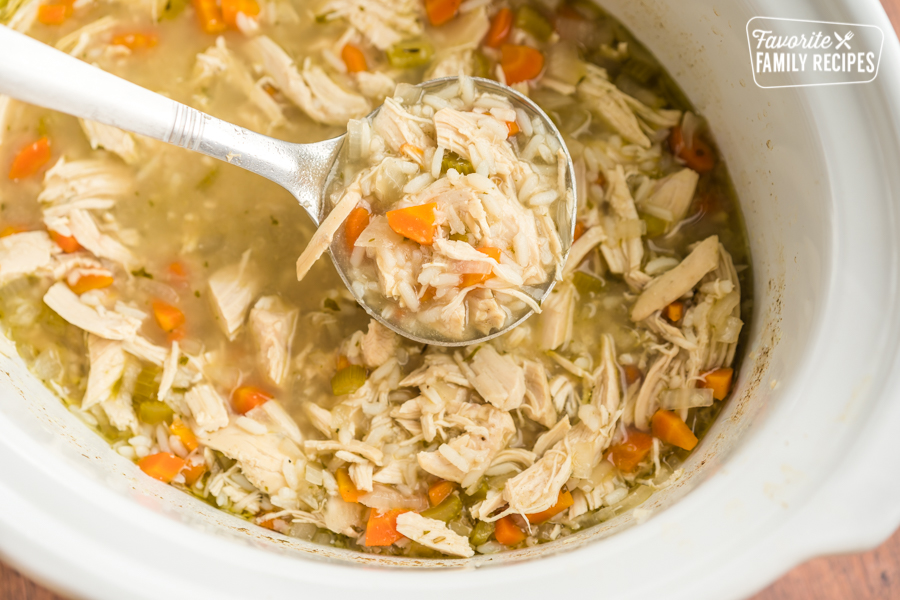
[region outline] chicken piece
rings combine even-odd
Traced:
[[[632,288],[641,289],[649,280],[649,276],[640,271],[643,254],[643,243],[641,237],[642,226],[621,165],[617,165],[615,169],[608,172],[609,186],[607,196],[609,212],[605,220],[604,231],[607,239],[601,244],[601,251],[612,273],[622,274]]]
[[[576,271],[578,267],[591,251],[600,244],[607,241],[607,236],[602,226],[594,226],[589,229],[577,240],[571,246],[566,262],[563,274],[565,278]]]
[[[599,119],[612,130],[620,135],[627,141],[638,145],[644,148],[650,148],[651,144],[650,139],[644,133],[636,116],[625,99],[626,95],[607,79],[604,69],[587,63],[587,76],[577,85],[577,97]]]
[[[430,120],[416,117],[409,113],[395,99],[387,98],[373,121],[373,128],[376,133],[384,138],[388,147],[395,152],[400,152],[401,146],[407,144],[422,150],[435,147],[434,139],[424,133],[422,126],[430,126]]]
[[[666,376],[674,357],[677,352],[671,349],[661,353],[647,371],[634,402],[633,416],[626,420],[626,424],[632,424],[641,431],[650,431],[650,421],[658,406],[659,393],[665,388]]]
[[[83,119],[78,119],[81,127],[93,150],[102,149],[117,155],[127,164],[134,165],[140,161],[140,154],[134,136],[124,130],[97,122]]]
[[[296,421],[289,415],[280,402],[276,400],[269,400],[257,409],[265,414],[266,419],[259,419],[264,421],[271,432],[273,430],[284,435],[299,445],[303,442],[303,436]]]
[[[162,401],[166,401],[174,383],[179,370],[179,364],[181,355],[179,341],[173,341],[170,351],[164,362],[160,383],[157,394],[158,398]]]
[[[108,340],[89,334],[88,339],[88,345],[90,368],[86,390],[81,405],[82,410],[87,411],[97,404],[107,401],[115,395],[116,384],[123,378],[127,358],[121,341]]]
[[[331,245],[335,234],[351,212],[361,200],[359,177],[345,190],[341,199],[322,222],[299,257],[296,264],[298,282],[302,280],[313,265]]]
[[[350,503],[345,501],[338,495],[328,496],[325,506],[324,513],[325,527],[334,532],[351,537],[356,537],[363,528],[361,517],[361,513],[363,506],[356,502]]]
[[[4,142],[6,134],[12,130],[13,125],[17,123],[20,116],[20,110],[25,105],[5,95],[0,95],[0,143]],[[6,26],[11,26],[9,22]]]
[[[305,464],[305,459],[299,449],[289,440],[278,434],[272,433],[253,435],[231,422],[225,427],[213,432],[195,431],[200,442],[211,449],[221,452],[230,458],[238,461],[241,471],[254,486],[271,495],[288,486],[283,470],[286,463],[292,466]]]
[[[469,381],[478,393],[488,402],[500,409],[508,411],[520,407],[525,394],[525,378],[523,370],[508,356],[502,356],[490,345],[485,345],[478,349],[471,361],[470,366],[471,372],[467,373]]]
[[[364,463],[354,463],[349,468],[349,475],[357,490],[368,492],[373,491],[373,465],[368,462]]]
[[[652,282],[642,293],[633,307],[631,314],[632,320],[636,322],[645,319],[655,312],[662,309],[693,289],[705,275],[717,267],[719,261],[718,256],[718,237],[713,235],[696,245],[689,255],[676,267],[668,271]]]
[[[481,288],[473,290],[467,297],[469,308],[470,321],[477,331],[485,335],[489,334],[493,331],[501,329],[506,321],[507,316],[495,299],[493,293],[488,289]]]
[[[620,407],[622,400],[620,385],[620,375],[616,361],[615,342],[611,334],[604,334],[601,338],[600,364],[593,374],[594,384],[591,393],[591,402],[595,407],[604,409],[608,415],[614,415]]]
[[[463,75],[468,76],[475,76],[475,68],[474,51],[470,49],[440,53],[434,60],[426,75],[426,80],[436,79],[446,77],[454,77]]]
[[[88,159],[68,161],[62,158],[45,175],[42,190],[37,199],[42,206],[45,217],[57,217],[64,216],[74,209],[93,210],[105,210],[111,208],[119,200],[132,197],[134,192],[133,176],[128,168],[111,159]]]
[[[566,415],[549,430],[541,435],[534,444],[533,451],[536,456],[541,457],[549,449],[565,438],[565,437],[571,429],[571,427],[568,415]]]
[[[377,321],[372,319],[369,324],[367,332],[363,337],[360,345],[364,364],[370,368],[378,368],[394,356],[401,340],[398,335]]]
[[[133,407],[133,394],[136,381],[141,368],[134,360],[127,360],[117,391],[108,398],[100,403],[100,407],[104,410],[111,424],[120,431],[129,431],[136,435],[141,429]]]
[[[557,416],[554,406],[545,368],[541,362],[526,360],[523,364],[526,390],[525,395],[525,401],[522,405],[522,411],[525,416],[550,429],[556,424]]]
[[[489,114],[478,114],[458,111],[450,108],[445,108],[436,112],[433,118],[438,146],[445,148],[472,162],[477,171],[479,163],[486,160],[490,166],[489,172],[519,180],[526,174],[526,167],[515,155],[511,147],[507,142],[509,130],[505,122]]]
[[[561,489],[572,474],[572,459],[564,439],[545,453],[534,465],[507,481],[502,497],[509,504],[509,508],[499,515],[513,513],[524,515],[538,513],[548,509],[556,503]]]
[[[649,195],[641,204],[652,206],[667,211],[672,214],[672,222],[677,223],[684,219],[691,205],[699,179],[699,175],[689,168],[685,168],[656,182]]]
[[[277,44],[264,34],[247,41],[247,48],[262,65],[280,91],[312,119],[323,124],[345,126],[349,120],[363,117],[371,111],[371,105],[363,96],[344,90],[333,81],[322,68],[312,65],[308,58],[304,63],[302,73],[298,70],[290,56]]]
[[[370,461],[378,466],[382,466],[384,455],[382,451],[364,442],[356,440],[351,440],[345,443],[339,441],[321,440],[308,440],[304,442],[303,450],[314,455],[321,454],[329,454],[343,451],[352,454],[360,456]]]
[[[434,60],[437,62],[443,56],[468,50],[476,50],[484,39],[490,28],[490,22],[485,5],[469,10],[463,11],[448,23],[429,30],[429,36],[436,49],[438,57]],[[436,74],[431,73],[426,76],[426,80],[436,78]],[[453,76],[460,74],[456,72],[447,74]]]
[[[284,118],[281,108],[277,102],[259,83],[255,81],[246,65],[228,49],[224,37],[216,38],[216,43],[202,53],[198,54],[194,69],[194,78],[197,85],[204,88],[210,86],[214,78],[218,77],[248,100],[251,105],[256,108],[259,114],[265,118],[265,127],[274,128],[284,123]]]
[[[66,321],[99,337],[110,340],[125,340],[133,338],[142,323],[140,319],[114,311],[107,310],[101,306],[95,308],[82,303],[79,298],[63,283],[57,283],[50,287],[43,298],[45,303]]]
[[[447,480],[461,483],[464,488],[474,484],[485,472],[495,457],[509,442],[516,430],[512,417],[506,412],[489,405],[479,405],[464,402],[455,414],[447,418],[463,424],[467,433],[458,436],[449,442],[441,445],[437,451],[418,453],[417,458],[420,467],[427,472]]]
[[[261,369],[270,382],[281,388],[287,376],[290,366],[291,347],[299,315],[299,310],[288,305],[277,296],[265,296],[258,300],[251,311],[249,317],[250,330],[257,348],[257,361]]]
[[[541,330],[540,343],[540,348],[544,350],[555,350],[569,343],[572,339],[575,304],[575,288],[569,281],[555,287],[548,298],[543,302],[543,311],[539,317]]]
[[[54,245],[45,231],[34,231],[15,234],[0,238],[0,286],[4,285],[21,277],[34,274],[38,270],[49,266],[51,262],[51,254],[54,249]]]
[[[422,12],[420,3],[416,0],[329,0],[318,13],[328,20],[344,18],[373,45],[380,50],[386,50],[395,44],[404,40],[421,36],[423,32],[421,20]]]
[[[471,547],[467,538],[460,535],[448,528],[446,524],[441,521],[424,517],[414,512],[404,512],[397,517],[397,531],[416,542],[445,554],[467,558],[474,556],[474,551]]]
[[[120,264],[127,270],[137,267],[138,262],[132,252],[118,241],[100,231],[94,219],[88,211],[80,209],[70,211],[66,219],[64,227],[54,227],[52,223],[48,221],[48,226],[54,230],[64,235],[74,236],[80,245],[91,252],[96,256],[107,259]]]
[[[229,421],[228,411],[224,400],[216,390],[208,383],[201,383],[194,386],[185,393],[184,399],[196,423],[199,430],[209,433],[214,432],[228,425]]]
[[[209,295],[213,310],[220,328],[231,342],[235,339],[246,318],[248,310],[259,290],[260,285],[253,266],[250,262],[250,251],[248,250],[242,257],[241,261],[218,270],[208,279]]]
[[[118,19],[111,16],[105,16],[90,23],[60,38],[56,43],[55,47],[59,50],[70,54],[78,58],[82,58],[87,48],[95,44],[103,35],[124,24]]]
[[[361,71],[355,74],[355,78],[357,86],[361,94],[373,102],[373,104],[380,105],[389,97],[393,94],[396,87],[396,82],[389,76],[382,72]]]

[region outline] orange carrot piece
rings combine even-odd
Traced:
[[[716,156],[710,145],[695,135],[691,142],[691,146],[689,149],[683,137],[683,132],[680,125],[673,128],[670,135],[669,142],[672,153],[682,159],[688,167],[701,174],[709,172],[715,167],[716,161]]]
[[[366,527],[366,546],[390,546],[404,537],[402,534],[397,531],[397,517],[408,510],[404,509],[393,509],[383,512],[376,509],[372,509]]]
[[[351,44],[347,44],[342,48],[341,57],[344,63],[347,68],[348,72],[353,73],[361,72],[367,70],[367,63],[365,55],[358,46]]]
[[[425,6],[428,19],[432,26],[439,26],[453,19],[456,15],[463,0],[425,0]]]
[[[713,397],[717,400],[724,400],[730,391],[733,377],[733,368],[721,368],[705,374],[704,380],[698,387],[709,388],[713,390]]]
[[[557,514],[569,508],[574,502],[573,495],[568,491],[562,489],[559,493],[557,502],[550,508],[542,512],[526,515],[529,522],[533,524],[538,524],[548,520]]]
[[[189,426],[182,421],[180,417],[175,416],[172,423],[169,427],[171,433],[177,437],[178,437],[184,447],[190,452],[194,451],[199,447],[199,443],[195,435]]]
[[[578,240],[586,231],[586,227],[583,222],[577,221],[575,225],[573,238],[573,242]]]
[[[9,180],[19,180],[36,174],[51,158],[50,141],[45,135],[38,140],[20,150],[13,160],[9,173]]]
[[[185,317],[181,310],[174,306],[168,304],[159,300],[152,301],[152,308],[155,319],[162,330],[167,333],[171,333],[185,323]]]
[[[68,17],[72,15],[73,11],[73,4],[71,1],[53,2],[41,5],[38,10],[38,20],[41,24],[48,25],[60,25],[66,21]]]
[[[183,262],[179,261],[174,261],[168,265],[167,270],[170,279],[179,280],[183,280],[187,278],[187,270]]]
[[[457,486],[452,482],[444,480],[440,480],[429,487],[428,493],[430,505],[434,507],[438,505],[452,493]]]
[[[517,122],[513,121],[506,122],[509,134],[508,132],[508,137],[512,137],[518,134],[520,130],[518,126]]]
[[[482,283],[493,277],[493,273],[465,273],[462,275],[461,286],[463,288]],[[485,247],[476,249],[480,252],[489,256],[499,263],[501,255],[501,251],[499,248],[491,247]]]
[[[111,275],[100,273],[86,273],[81,275],[73,281],[69,280],[68,284],[71,290],[76,294],[80,295],[91,290],[102,289],[110,286],[115,282]]]
[[[185,480],[185,484],[189,487],[194,485],[206,471],[206,465],[202,463],[198,465],[187,464],[181,472]]]
[[[342,498],[345,502],[358,503],[360,497],[367,493],[357,489],[350,476],[347,468],[339,468],[336,473],[336,478],[338,486],[338,490]]]
[[[626,384],[629,385],[642,378],[642,373],[639,368],[632,365],[624,365],[623,368],[625,379]]]
[[[238,14],[243,13],[245,16],[253,18],[259,16],[260,8],[256,0],[221,0],[221,11],[223,19],[226,25],[234,29],[238,29],[237,20]]]
[[[675,301],[665,307],[664,314],[667,319],[673,323],[679,321],[683,317],[684,311],[684,303],[681,301]]]
[[[501,64],[506,80],[509,85],[533,79],[539,75],[543,69],[544,63],[544,57],[541,52],[528,46],[504,44],[501,49]]]
[[[232,405],[235,411],[240,414],[244,414],[272,399],[272,396],[263,390],[254,386],[240,386],[232,393]]]
[[[609,457],[611,461],[619,470],[627,473],[633,471],[652,449],[653,440],[652,436],[635,429],[628,429],[625,440],[619,444],[614,445],[610,448]]]
[[[156,454],[146,456],[137,463],[140,469],[147,475],[165,483],[170,483],[185,466],[185,461],[170,453],[165,452],[161,452]]]
[[[436,203],[429,203],[390,211],[385,214],[389,225],[394,232],[413,240],[423,245],[432,245],[433,241]]]
[[[499,48],[508,38],[512,30],[514,15],[510,8],[501,8],[494,16],[491,21],[490,27],[484,41],[484,45],[491,48]]]
[[[14,225],[10,225],[3,228],[0,232],[0,238],[6,237],[20,233],[26,232],[27,230],[26,228]]]
[[[369,211],[362,207],[356,207],[349,214],[345,222],[345,237],[349,251],[352,250],[356,242],[361,234],[369,224],[370,220],[370,215]]]
[[[158,43],[158,35],[154,32],[144,32],[136,31],[134,32],[126,32],[114,35],[111,42],[112,45],[126,47],[133,51],[146,50],[155,47]]]
[[[420,302],[427,302],[433,300],[435,296],[437,289],[430,285],[425,287],[426,288],[420,299]]]
[[[57,244],[65,253],[72,253],[81,249],[81,246],[73,236],[65,236],[54,231],[50,230],[49,233],[51,240]]]
[[[689,451],[694,449],[698,442],[698,439],[682,419],[673,412],[662,409],[659,409],[654,415],[651,420],[651,430],[654,436],[662,441],[667,443]]]
[[[504,545],[513,546],[518,544],[525,540],[526,534],[518,527],[510,516],[505,516],[496,522],[494,535],[498,542]]]
[[[223,17],[222,12],[214,0],[192,0],[197,18],[202,30],[208,34],[217,34],[222,32],[226,29],[227,25]]]

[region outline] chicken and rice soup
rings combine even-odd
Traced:
[[[347,126],[360,162],[346,180],[356,195],[338,238],[361,275],[392,306],[427,317],[451,334],[461,327],[497,327],[528,302],[508,292],[530,280],[559,276],[553,292],[524,324],[488,343],[451,349],[412,343],[367,317],[327,260],[313,263],[298,284],[295,267],[314,231],[288,192],[240,169],[111,128],[0,98],[0,220],[0,323],[32,370],[72,411],[148,475],[280,534],[361,552],[405,556],[467,557],[548,542],[622,514],[680,477],[679,466],[705,433],[731,389],[739,341],[752,298],[746,236],[725,167],[711,145],[711,134],[652,56],[619,24],[586,0],[528,2],[489,0],[330,0],[317,4],[288,0],[0,0],[2,22],[95,65],[232,122],[287,140],[311,142],[341,134]],[[376,107],[410,113],[410,84],[445,76],[481,76],[505,82],[543,106],[562,132],[575,166],[578,219],[568,260],[559,265],[546,208],[569,193],[557,184],[558,153],[532,121],[459,85],[459,96],[437,94],[426,102],[416,147],[397,145],[389,123],[363,120]],[[455,133],[441,136],[441,116],[483,121],[493,144],[462,143]],[[535,174],[520,183],[516,204],[504,192],[504,167]],[[391,213],[433,202],[432,216],[414,213],[392,223]],[[387,261],[416,256],[415,272]]]

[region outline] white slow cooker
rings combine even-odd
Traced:
[[[622,20],[666,66],[712,126],[733,175],[750,234],[756,291],[749,353],[742,366],[735,396],[686,466],[684,478],[640,507],[599,527],[541,547],[463,562],[368,558],[292,540],[233,517],[143,475],[83,425],[28,373],[9,342],[0,343],[0,555],[24,572],[70,595],[99,599],[267,599],[307,597],[403,598],[414,592],[428,598],[604,598],[730,599],[748,596],[800,562],[820,554],[863,550],[882,542],[900,523],[900,480],[894,472],[896,442],[900,437],[900,382],[898,378],[900,236],[900,45],[877,0],[601,0],[601,4]],[[745,25],[754,15],[878,25],[887,33],[880,73],[872,84],[816,88],[759,89],[750,70]]]

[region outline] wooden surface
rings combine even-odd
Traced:
[[[878,549],[863,554],[816,559],[793,570],[750,600],[895,600],[900,598],[900,530]],[[0,600],[63,600],[61,597],[36,584],[0,561]],[[900,31],[900,0],[881,0],[896,30]]]

